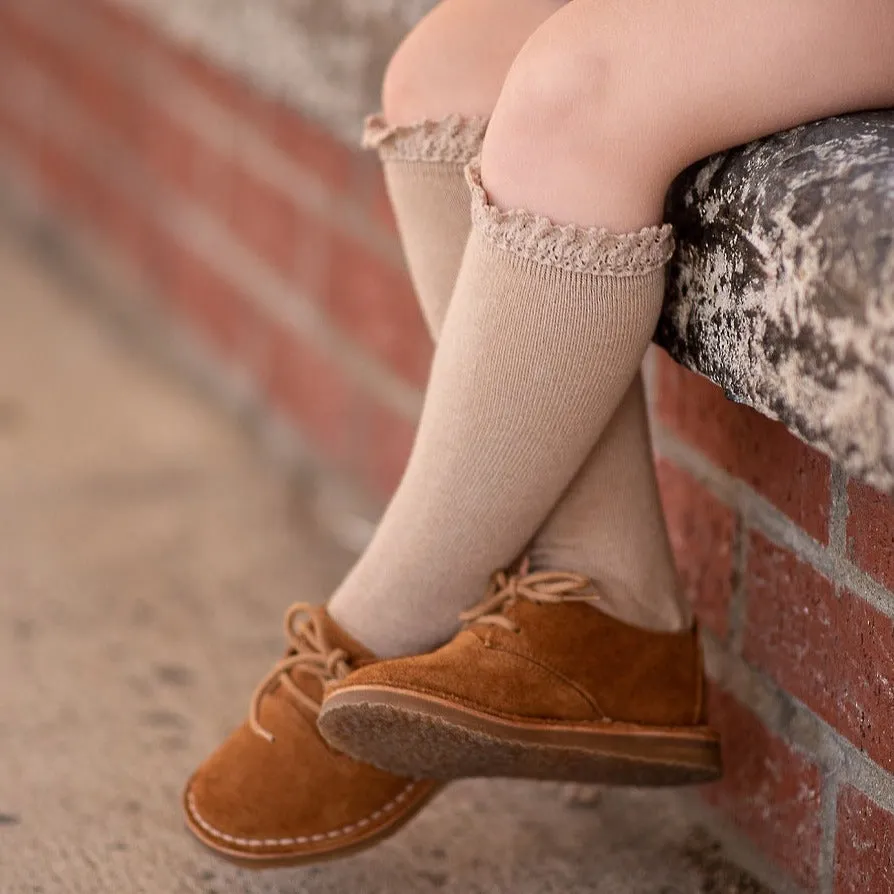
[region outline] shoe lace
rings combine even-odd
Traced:
[[[501,569],[492,575],[487,594],[479,604],[460,614],[459,618],[466,628],[474,624],[482,624],[502,627],[512,632],[519,632],[519,628],[504,612],[522,598],[536,603],[553,604],[565,601],[577,601],[593,603],[599,598],[591,581],[587,576],[569,572],[551,571],[529,572],[529,559],[525,558],[514,573]]]
[[[295,682],[290,673],[296,669],[317,678],[324,685],[332,680],[343,679],[350,671],[350,656],[342,648],[334,648],[330,645],[320,624],[312,614],[313,606],[307,603],[298,602],[289,607],[284,618],[284,630],[289,646],[285,657],[276,663],[270,671],[261,681],[251,697],[248,722],[252,732],[272,743],[276,737],[260,723],[260,709],[264,696],[278,685],[283,685],[292,697],[316,716],[320,711],[321,703],[303,691]],[[306,619],[296,630],[296,620],[303,615]]]

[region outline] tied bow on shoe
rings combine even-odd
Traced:
[[[574,573],[555,571],[529,572],[529,561],[526,557],[521,563],[517,572],[497,571],[492,575],[487,595],[479,604],[459,615],[459,620],[467,627],[477,624],[500,626],[512,632],[518,632],[518,628],[504,612],[520,598],[543,604],[576,601],[594,603],[599,598],[589,577]]]
[[[265,695],[278,685],[284,685],[291,696],[316,716],[320,710],[321,704],[301,689],[292,678],[291,671],[297,670],[317,678],[324,686],[333,680],[343,679],[350,672],[349,655],[343,649],[331,647],[319,622],[311,613],[313,606],[308,603],[295,603],[287,610],[284,620],[284,630],[289,646],[286,656],[277,663],[260,683],[251,697],[249,712],[249,727],[257,735],[272,743],[275,737],[260,724],[260,706]],[[309,616],[296,631],[295,622],[299,615]]]

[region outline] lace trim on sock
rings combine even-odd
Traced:
[[[412,125],[390,126],[382,115],[374,115],[366,119],[362,143],[364,148],[377,150],[382,160],[421,161],[465,164],[479,155],[488,119],[455,115],[439,120],[425,120]]]
[[[645,274],[661,267],[670,259],[674,248],[673,228],[669,225],[651,226],[632,233],[616,234],[602,228],[555,224],[547,218],[524,210],[502,210],[491,204],[481,181],[480,166],[476,160],[466,166],[466,178],[472,194],[472,219],[475,227],[500,248],[536,262],[575,272],[595,274],[632,275]]]

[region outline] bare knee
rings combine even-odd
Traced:
[[[492,198],[500,205],[525,207],[561,221],[623,229],[654,223],[660,217],[664,192],[679,167],[669,129],[673,124],[673,111],[663,106],[662,80],[668,76],[663,52],[654,37],[642,37],[643,25],[631,22],[620,5],[609,0],[587,3],[585,20],[573,4],[544,24],[524,45],[507,76],[492,116],[482,155],[482,176]],[[617,199],[606,197],[608,183]]]
[[[891,17],[891,5],[875,0],[859,4],[862,16],[845,0],[817,5],[806,0],[786,4],[784,12],[774,0],[760,0],[734,6],[703,0],[667,4],[646,0],[575,0],[546,21],[529,39],[516,58],[494,110],[482,152],[482,178],[491,198],[500,205],[527,208],[563,221],[625,229],[658,221],[666,189],[673,177],[687,165],[706,155],[818,117],[885,104],[891,98],[891,29],[882,27]]]
[[[420,22],[397,49],[386,71],[382,92],[382,106],[386,118],[393,124],[408,124],[425,119],[439,119],[451,114],[488,117],[491,113],[513,59],[527,38],[562,4],[561,0],[444,0]]]

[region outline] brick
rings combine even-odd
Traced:
[[[45,137],[41,140],[40,153],[33,157],[37,163],[42,191],[56,208],[66,213],[81,216],[90,210],[91,204],[95,199],[96,184],[94,179],[82,163],[68,150]]]
[[[658,479],[666,518],[677,565],[685,591],[701,622],[723,639],[727,634],[729,608],[733,586],[733,543],[737,526],[736,514],[686,472],[661,458],[657,464]]]
[[[0,95],[0,146],[11,148],[20,141],[16,134],[19,129],[19,125],[11,109],[4,103],[2,95]],[[0,78],[4,77],[4,69],[0,64]],[[2,59],[2,46],[0,46],[0,59]]]
[[[860,482],[850,481],[848,487],[848,503],[847,536],[849,557],[861,568],[888,588],[894,590],[894,499]]]
[[[367,218],[387,235],[394,237],[397,246],[397,224],[387,192],[382,165],[375,153],[366,152],[356,156],[354,168],[352,194],[358,200],[357,204]]]
[[[138,143],[145,120],[141,95],[132,83],[131,75],[123,66],[115,67],[106,62],[102,64],[84,52],[74,54],[70,76],[65,83],[59,85],[64,93],[94,122],[100,125],[106,133],[127,146],[132,146]],[[69,48],[65,48],[62,52],[69,52]]]
[[[186,81],[208,101],[235,114],[242,123],[271,118],[273,103],[245,79],[219,65],[196,50],[168,38],[137,11],[119,8],[119,4],[108,0],[93,0],[87,13],[81,15],[93,27],[86,29],[92,38],[91,47],[96,53],[119,64],[126,64],[130,60],[148,59],[166,66]]]
[[[175,71],[208,101],[234,115],[242,124],[269,118],[271,114],[268,100],[245,79],[215,64],[213,60],[204,57],[193,51],[170,45],[158,49]]]
[[[705,800],[728,816],[745,836],[762,852],[808,891],[816,890],[821,829],[820,817],[821,778],[819,769],[787,743],[764,727],[756,716],[728,694],[712,686],[709,695],[709,718],[722,734],[725,771],[723,779],[701,789]]]
[[[0,29],[6,42],[15,48],[20,57],[57,84],[65,84],[71,78],[74,68],[74,60],[71,54],[67,52],[43,29],[36,24],[33,15],[24,13],[13,3],[0,3]]]
[[[139,71],[136,60],[122,53],[110,59],[85,45],[82,39],[85,28],[81,26],[88,15],[88,5],[79,10],[73,23],[65,20],[65,15],[71,15],[71,10],[62,3],[51,27],[40,28],[33,15],[21,17],[14,26],[20,33],[20,52],[30,57],[35,68],[53,83],[54,88],[89,118],[90,122],[101,125],[104,131],[126,145],[135,143],[143,121]]]
[[[153,104],[146,106],[144,123],[140,130],[135,159],[141,164],[145,173],[155,185],[189,195],[197,193],[196,172],[199,168],[200,139],[196,135],[165,111]]]
[[[173,310],[205,341],[210,344],[227,358],[256,377],[260,377],[265,358],[271,348],[272,328],[264,319],[263,313],[243,294],[206,260],[182,248],[176,257],[168,283],[167,296]]]
[[[351,464],[354,448],[357,406],[364,399],[356,384],[349,378],[335,359],[292,330],[280,326],[276,331],[268,363],[266,390],[275,405],[283,411],[315,449],[331,464],[344,467]]]
[[[890,894],[894,889],[894,814],[882,808],[864,794],[849,786],[844,786],[838,794],[835,873],[835,894]]]
[[[100,223],[105,235],[120,253],[131,261],[149,281],[167,269],[160,258],[161,248],[158,227],[149,220],[144,210],[134,203],[130,196],[123,195],[118,189],[112,189]],[[164,248],[167,253],[166,257],[170,257],[173,241],[169,236],[164,242]]]
[[[120,235],[123,239],[125,234],[119,233],[119,228],[128,222],[130,211],[126,197],[112,179],[101,176],[100,169],[84,164],[83,169],[84,187],[84,196],[82,207],[78,209],[80,218],[106,239],[116,243]]]
[[[60,171],[54,174],[54,180],[48,183],[43,182],[44,166],[52,164],[45,150],[45,139],[31,126],[32,122],[23,122],[20,117],[14,115],[4,116],[5,125],[1,136],[5,146],[10,149],[20,165],[29,175],[29,180],[42,193],[42,198],[55,207],[64,206],[65,201],[76,201],[77,190],[81,187],[75,176],[66,184],[64,173]],[[66,187],[72,191],[65,196]]]
[[[233,217],[233,196],[236,167],[231,156],[212,145],[199,132],[192,129],[153,101],[144,106],[145,120],[135,158],[144,171],[151,186],[161,185],[178,193],[178,197],[193,200],[223,222]]]
[[[232,204],[230,226],[235,235],[249,248],[282,274],[291,275],[295,267],[295,257],[299,223],[299,211],[287,194],[243,167],[238,167],[233,171]]]
[[[326,308],[339,327],[411,384],[423,386],[427,380],[432,351],[432,344],[419,309],[413,289],[405,272],[348,237],[335,234],[325,286]]]
[[[756,534],[752,535],[748,564],[748,612],[742,652],[746,660],[768,674],[780,686],[798,698],[882,766],[894,771],[894,742],[889,734],[894,725],[894,621],[846,590],[837,595],[833,585],[791,553]]]
[[[397,223],[380,166],[377,163],[372,182],[370,209],[371,217],[376,221],[387,231],[395,235],[398,231]]]
[[[829,460],[794,437],[782,424],[771,420],[751,409],[726,399],[721,389],[706,379],[683,368],[661,351],[658,355],[658,415],[663,423],[733,476],[746,482],[818,541],[827,542],[831,469]]]
[[[0,137],[5,145],[18,157],[25,168],[31,172],[36,184],[42,191],[47,199],[54,203],[69,201],[74,201],[80,187],[79,178],[70,171],[55,170],[55,160],[46,149],[47,141],[40,116],[30,114],[27,108],[16,102],[9,102],[0,88]],[[45,175],[50,175],[50,182],[45,184],[41,181]],[[19,70],[18,59],[13,70],[16,77]]]
[[[226,224],[239,241],[282,276],[295,279],[307,292],[318,294],[328,256],[328,230],[311,212],[294,202],[290,194],[264,179],[230,155],[212,146],[182,123],[173,119],[162,110],[154,109],[144,148],[144,161],[151,173],[181,194],[181,198],[194,200],[212,215]]]
[[[273,143],[297,166],[314,176],[327,187],[337,193],[344,193],[351,184],[355,153],[336,138],[286,104],[277,103],[270,117],[267,131]]]
[[[190,195],[201,206],[221,221],[231,221],[234,211],[234,198],[236,174],[236,165],[229,151],[223,151],[198,137],[193,148],[193,157],[194,167],[191,172]]]
[[[85,20],[84,31],[95,38],[90,47],[94,50],[108,44],[111,38],[116,46],[123,47],[128,56],[161,43],[158,32],[134,10],[123,6],[114,0],[92,0],[92,2],[81,4],[83,8],[81,15]]]
[[[361,483],[375,496],[386,499],[392,495],[402,477],[414,442],[416,425],[370,398],[363,405],[359,467]]]
[[[187,251],[181,239],[173,234],[164,215],[152,215],[142,207],[138,209],[140,216],[140,225],[139,238],[129,246],[133,259],[150,285],[161,295],[176,295],[179,288],[183,288],[181,278],[183,261]]]

